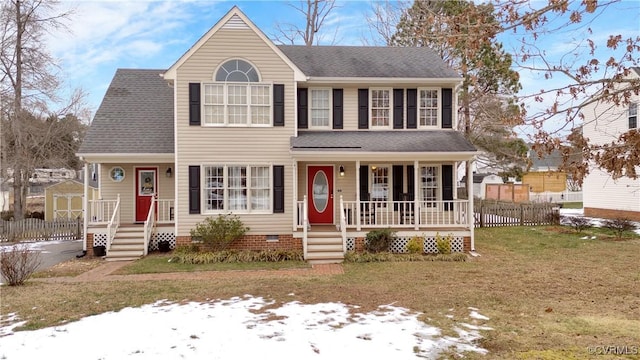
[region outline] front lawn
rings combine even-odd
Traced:
[[[508,227],[476,229],[476,250],[481,255],[464,262],[414,262],[344,263],[345,274],[332,276],[249,277],[240,281],[237,275],[209,280],[133,281],[112,281],[89,283],[57,283],[30,281],[24,287],[2,287],[2,314],[17,313],[20,318],[28,321],[24,328],[31,329],[60,324],[90,315],[154,302],[161,299],[172,301],[204,301],[208,299],[222,299],[249,294],[282,302],[299,301],[305,303],[336,302],[359,305],[362,312],[374,309],[383,304],[392,304],[422,312],[424,321],[441,329],[444,334],[455,334],[454,327],[463,322],[474,324],[474,319],[469,317],[469,307],[477,308],[480,313],[491,318],[484,323],[494,330],[483,330],[479,345],[489,351],[488,355],[469,354],[467,358],[510,359],[588,359],[595,347],[616,346],[637,349],[640,330],[640,268],[638,264],[640,241],[637,237],[616,241],[593,230],[578,234],[565,227]],[[156,267],[175,266],[164,262],[163,255],[144,259]],[[639,359],[638,354],[623,359]],[[602,359],[617,357],[597,356]]]

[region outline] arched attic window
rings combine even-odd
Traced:
[[[215,81],[226,82],[259,82],[260,78],[258,73],[254,67],[246,61],[238,59],[234,59],[226,62],[219,68],[215,76]]]
[[[202,84],[203,93],[202,100],[202,123],[206,126],[284,126],[284,85],[261,82],[261,76],[257,69],[247,61],[239,59],[232,59],[224,62],[215,72],[212,82]],[[194,104],[200,95],[194,95]]]

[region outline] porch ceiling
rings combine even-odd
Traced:
[[[395,131],[300,131],[297,137],[292,137],[290,141],[292,156],[299,160],[307,159],[332,158],[343,160],[358,160],[378,159],[401,160],[471,160],[477,153],[476,148],[459,133],[453,130],[407,131],[393,130]]]

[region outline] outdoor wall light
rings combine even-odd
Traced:
[[[345,175],[345,171],[344,166],[340,165],[339,170],[339,175],[340,177],[344,177]]]
[[[167,171],[166,169],[166,176],[167,178],[171,178],[172,174],[172,170],[171,167],[168,167]]]

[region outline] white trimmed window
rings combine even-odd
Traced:
[[[391,112],[392,110],[391,89],[370,89],[370,114],[371,128],[391,128]]]
[[[381,166],[383,167],[376,166],[372,166],[371,169],[372,174],[371,179],[370,197],[372,201],[380,201],[385,202],[389,200],[389,185],[390,187],[389,167]]]
[[[637,123],[638,115],[638,104],[636,103],[631,103],[629,104],[628,115],[629,129],[634,129],[638,128],[638,121]]]
[[[271,166],[233,165],[213,165],[204,167],[204,183],[202,187],[205,211],[210,213],[231,211],[240,213],[261,212],[267,212],[271,210],[271,187]]]
[[[422,201],[426,207],[436,207],[435,201],[439,200],[438,199],[438,166],[421,166],[420,169],[420,196]]]
[[[331,121],[330,115],[331,113],[331,93],[330,89],[315,89],[311,88],[309,92],[310,100],[309,116],[310,120],[310,128],[318,128],[329,129]]]
[[[419,127],[434,127],[438,126],[438,121],[440,112],[439,103],[439,89],[432,89],[422,88],[418,90],[418,111]]]
[[[224,63],[215,74],[215,83],[208,83],[203,85],[203,125],[226,126],[268,126],[272,124],[271,113],[271,104],[272,84],[260,83],[260,78],[256,69],[246,61],[240,60],[231,60]]]

